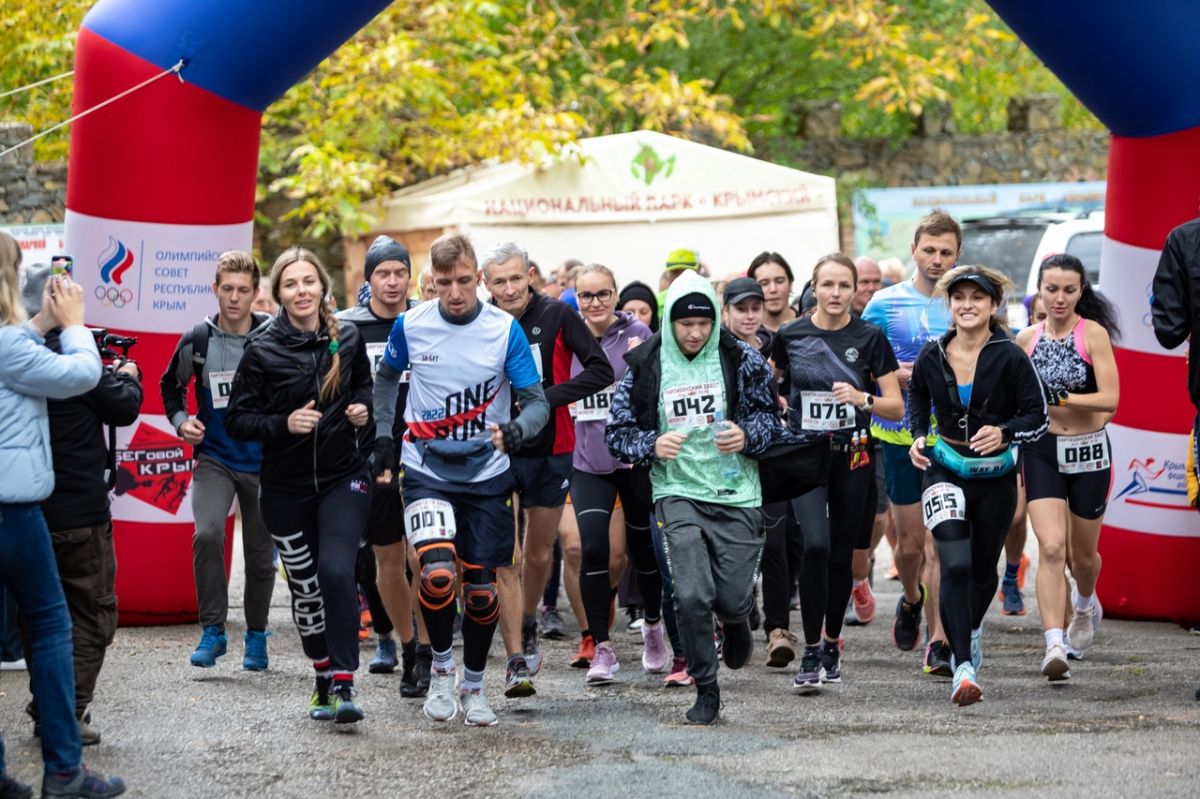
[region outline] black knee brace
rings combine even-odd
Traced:
[[[418,551],[418,556],[422,565],[418,595],[420,603],[429,610],[440,610],[453,602],[455,596],[454,589],[457,567],[453,546],[435,545]]]
[[[470,567],[464,569],[464,615],[478,624],[489,625],[498,621],[499,607],[497,589],[494,570],[486,567]]]

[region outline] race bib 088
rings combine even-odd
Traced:
[[[1098,471],[1110,468],[1110,454],[1107,436],[1103,429],[1092,433],[1075,436],[1059,436],[1057,440],[1057,455],[1059,470],[1065,474],[1073,474]]]
[[[453,541],[456,534],[456,522],[453,506],[445,500],[428,498],[413,501],[405,507],[405,515],[406,532],[410,543],[414,546],[440,541]]]
[[[849,404],[838,402],[833,392],[809,391],[801,391],[801,425],[803,430],[824,431],[834,431],[852,428],[856,422],[854,410]]]
[[[666,389],[663,393],[663,402],[667,417],[667,425],[670,430],[684,429],[707,426],[715,421],[714,416],[717,412],[724,410],[723,387],[720,382],[710,382]]]
[[[572,415],[579,421],[605,421],[615,393],[615,384],[595,394],[584,398],[572,404]]]
[[[949,482],[940,482],[932,485],[922,493],[922,506],[923,518],[926,529],[931,530],[942,522],[953,520],[966,520],[965,496],[961,488]]]
[[[211,371],[208,375],[212,398],[213,408],[222,410],[228,406],[232,385],[236,370],[229,370],[225,371]]]

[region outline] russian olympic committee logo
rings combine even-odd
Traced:
[[[134,262],[133,252],[121,241],[109,235],[109,244],[99,256],[97,262],[102,283],[96,286],[94,293],[96,298],[104,305],[116,308],[121,308],[133,301],[133,293],[131,289],[122,285],[124,276]]]

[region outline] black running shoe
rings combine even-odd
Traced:
[[[915,648],[920,638],[921,619],[923,607],[927,596],[927,590],[924,584],[920,584],[921,597],[916,603],[907,603],[902,595],[898,600],[895,619],[892,631],[893,642],[898,649],[909,652]]]
[[[6,775],[0,775],[0,799],[32,799],[33,794],[31,786],[21,783],[14,779]]]
[[[840,659],[840,647],[838,642],[832,642],[825,640],[822,644],[820,659],[821,666],[820,679],[822,683],[841,683]]]
[[[432,663],[432,651],[422,651],[418,649],[415,653],[412,665],[412,681],[408,683],[402,678],[400,688],[400,695],[405,698],[421,698],[427,695],[430,683]]]
[[[736,670],[742,668],[749,659],[753,651],[753,637],[749,624],[745,619],[741,621],[725,622],[724,629],[723,660],[726,667]]]
[[[693,707],[686,712],[686,719],[689,724],[700,725],[710,725],[717,721],[721,704],[719,687],[715,681],[704,685],[697,685],[697,696]]]
[[[505,687],[504,695],[509,698],[522,698],[531,696],[536,693],[528,667],[524,658],[518,655],[509,658],[506,670]]]
[[[922,671],[929,675],[943,677],[951,677],[955,674],[951,663],[952,651],[947,642],[941,641],[935,641],[927,644]]]

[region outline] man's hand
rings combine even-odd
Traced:
[[[679,454],[683,443],[687,436],[686,432],[680,431],[674,431],[659,436],[655,442],[655,455],[659,460],[666,461],[674,460]]]
[[[492,442],[496,450],[501,453],[512,453],[522,445],[523,439],[520,429],[514,422],[508,422],[503,425],[491,424]]]
[[[131,376],[140,381],[141,379],[141,371],[135,362],[131,360],[123,360],[115,371],[121,373]]]
[[[719,432],[714,437],[718,451],[722,454],[728,454],[741,452],[745,445],[745,433],[739,426],[730,421],[728,429]]]
[[[190,418],[179,425],[178,432],[181,438],[189,445],[195,446],[202,442],[205,435],[205,426],[200,420]]]
[[[912,372],[913,362],[908,362],[900,361],[898,363],[899,367],[896,373],[901,391],[907,391]]]
[[[303,407],[295,410],[287,417],[287,425],[289,432],[300,435],[311,433],[317,425],[322,414],[315,410],[315,400],[310,400]]]
[[[354,427],[362,427],[367,424],[369,417],[369,409],[365,404],[359,403],[350,404],[346,409],[345,414],[347,418]]]
[[[371,474],[375,477],[375,481],[380,484],[389,484],[392,479],[392,466],[395,462],[395,448],[394,439],[389,436],[376,438],[373,454],[369,463]]]

